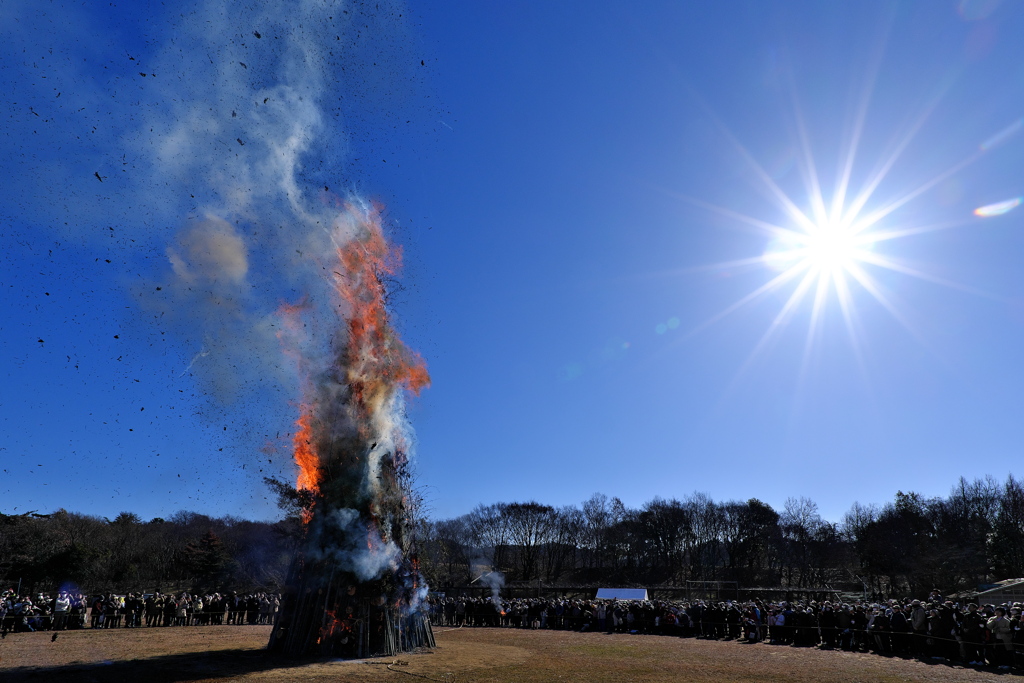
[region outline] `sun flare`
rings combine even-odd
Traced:
[[[832,196],[827,198],[794,94],[794,108],[799,136],[796,159],[806,195],[802,198],[789,195],[713,112],[704,106],[720,130],[746,162],[767,197],[772,200],[784,220],[768,220],[687,196],[682,199],[764,233],[768,240],[762,255],[712,265],[707,268],[767,267],[774,272],[767,281],[693,330],[692,334],[773,293],[788,290],[784,303],[752,352],[744,368],[783,330],[807,301],[811,304],[804,353],[806,363],[830,304],[836,304],[857,356],[861,356],[855,300],[858,290],[885,309],[916,338],[921,336],[897,306],[875,274],[886,270],[977,294],[976,290],[937,278],[878,247],[891,240],[966,225],[971,219],[965,217],[935,224],[893,225],[896,212],[974,162],[986,152],[984,146],[915,187],[880,204],[875,196],[929,114],[927,108],[894,147],[880,159],[871,173],[862,178],[860,187],[853,187],[855,159],[865,123],[867,101],[862,102],[835,175]],[[977,209],[975,216],[988,217],[1010,210],[1021,203],[1020,198]],[[908,214],[904,213],[898,223],[904,223]]]
[[[835,222],[826,222],[812,225],[807,231],[794,231],[772,240],[765,251],[764,260],[767,265],[783,272],[793,269],[806,270],[815,275],[832,279],[843,276],[853,264],[865,261],[864,249],[870,246],[872,240],[871,236],[859,235],[847,224]]]
[[[820,226],[806,238],[806,258],[810,261],[811,265],[820,271],[834,272],[841,269],[857,255],[857,245],[850,230],[838,225],[830,224]]]

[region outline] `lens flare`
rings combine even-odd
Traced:
[[[1024,201],[1022,197],[1015,198],[983,206],[974,210],[974,215],[981,217],[991,217],[1005,214],[1017,207]]]
[[[991,137],[985,140],[980,146],[981,150],[986,151],[998,147],[1016,135],[1024,126],[1024,117],[1015,121]]]

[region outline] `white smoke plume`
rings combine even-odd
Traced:
[[[500,597],[500,592],[505,584],[505,577],[502,572],[492,571],[486,571],[478,577],[478,581],[489,588],[491,592],[491,601],[497,609],[503,611],[504,609],[503,603]]]
[[[324,110],[335,93],[328,87],[331,45],[350,23],[347,3],[313,0],[286,3],[244,3],[222,0],[204,3],[181,15],[173,34],[151,67],[158,77],[156,89],[167,106],[151,109],[142,120],[142,132],[126,141],[148,163],[151,181],[187,190],[188,203],[175,202],[188,224],[167,252],[172,275],[161,296],[147,289],[143,303],[173,320],[186,315],[185,326],[194,326],[210,357],[194,369],[209,390],[229,402],[250,386],[289,381],[289,368],[281,366],[274,307],[291,292],[312,293],[311,301],[322,302],[325,282],[310,273],[311,256],[330,250],[333,240],[346,239],[336,206],[324,202],[324,191],[302,175],[312,168],[338,168],[324,157],[343,156],[345,135],[324,125]]]
[[[349,571],[362,581],[369,581],[377,579],[387,572],[397,570],[401,557],[401,551],[392,541],[384,542],[374,529],[368,529],[361,519],[358,511],[346,508],[328,511],[318,522],[321,526],[318,530],[321,535],[336,541],[327,545],[311,545],[306,554],[307,558],[313,560],[331,560],[341,571]],[[337,543],[336,539],[347,539],[344,544]]]
[[[275,387],[295,389],[291,369],[281,365],[274,313],[281,303],[306,296],[317,305],[326,286],[313,256],[331,250],[348,223],[338,218],[341,200],[360,202],[350,168],[353,144],[371,144],[390,114],[411,86],[419,61],[406,24],[408,13],[403,0],[191,0],[131,11],[60,0],[41,6],[32,0],[8,0],[0,4],[0,35],[13,56],[0,70],[7,97],[0,107],[8,109],[0,151],[25,161],[22,173],[7,179],[8,197],[17,198],[0,209],[3,216],[48,222],[61,238],[123,249],[122,261],[134,263],[126,284],[153,325],[182,343],[183,367],[202,349],[207,351],[189,369],[205,392],[225,402],[260,399]],[[30,144],[45,121],[48,149],[31,149]]]

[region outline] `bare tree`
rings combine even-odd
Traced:
[[[519,579],[526,581],[533,579],[537,573],[538,558],[541,547],[551,541],[557,520],[554,508],[534,501],[523,503],[512,503],[505,505],[503,512],[508,521],[509,537],[510,544],[515,546],[519,559]]]
[[[992,559],[997,575],[1002,578],[1024,576],[1024,484],[1010,475],[1003,489],[997,510],[989,545]]]

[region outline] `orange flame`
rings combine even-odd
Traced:
[[[401,251],[389,244],[384,236],[379,211],[346,206],[347,215],[357,219],[357,235],[336,249],[337,267],[327,269],[334,274],[334,290],[340,300],[335,310],[344,317],[348,335],[335,360],[335,367],[350,390],[349,409],[355,411],[355,421],[363,437],[376,427],[373,417],[379,414],[396,391],[406,389],[416,394],[429,385],[430,379],[423,359],[404,345],[388,322],[385,278],[397,271],[401,263]],[[294,459],[298,468],[296,488],[319,493],[327,463],[321,462],[321,454],[317,452],[317,403],[308,368],[300,354],[292,349],[302,375],[306,400],[301,409],[293,439]],[[279,336],[287,348],[297,335],[302,334],[301,315],[312,308],[307,300],[294,305],[282,305],[278,312],[284,323]]]
[[[347,378],[357,402],[368,412],[374,412],[393,387],[401,386],[417,394],[431,382],[424,361],[401,342],[387,321],[385,297],[386,292],[382,276],[395,273],[401,262],[400,250],[389,245],[383,235],[378,212],[374,211],[366,215],[362,223],[364,234],[340,247],[337,252],[342,272],[336,272],[335,283],[337,293],[349,307],[349,329]]]
[[[297,488],[317,491],[322,475],[319,466],[319,460],[312,441],[312,417],[307,406],[303,406],[303,411],[296,423],[297,429],[293,438],[294,458],[299,470],[297,481]]]
[[[296,422],[296,430],[293,436],[293,457],[299,469],[296,485],[297,489],[317,490],[322,476],[319,467],[319,461],[313,441],[312,424],[312,411],[310,405],[302,405],[300,416]],[[311,307],[306,299],[294,304],[282,303],[277,311],[283,327],[277,333],[278,338],[282,343],[285,353],[293,358],[299,367],[300,374],[304,371],[302,358],[294,346],[294,339],[302,329],[301,315]],[[302,382],[308,385],[308,378],[304,377]]]
[[[319,644],[325,639],[329,639],[335,636],[336,633],[341,632],[343,633],[351,631],[351,625],[344,620],[337,618],[335,611],[328,610],[326,613],[326,619],[324,624],[320,630],[319,636],[316,642]]]

